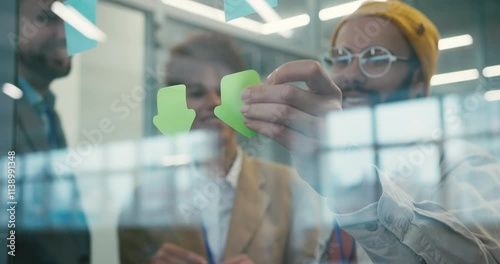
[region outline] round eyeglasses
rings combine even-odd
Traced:
[[[359,53],[353,53],[346,48],[332,48],[329,55],[324,57],[324,61],[331,69],[334,74],[340,74],[344,72],[353,61],[354,57],[359,59],[359,66],[364,75],[371,78],[380,78],[387,74],[394,62],[399,61],[404,61],[409,62],[410,58],[395,56],[386,48],[378,46],[374,46],[366,49]]]

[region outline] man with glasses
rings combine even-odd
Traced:
[[[318,62],[305,60],[286,63],[274,71],[268,78],[268,84],[249,88],[241,94],[246,104],[241,108],[247,126],[279,142],[290,150],[296,166],[302,177],[309,179],[317,178],[318,142],[319,128],[326,113],[350,107],[371,106],[381,103],[425,97],[429,94],[430,80],[436,69],[438,54],[439,33],[433,23],[419,11],[403,3],[395,1],[364,3],[360,8],[341,22],[332,35],[331,49],[325,61],[329,66],[331,78]],[[430,194],[424,198],[411,195],[409,191],[391,181],[387,175],[379,172],[375,179],[368,179],[352,185],[341,185],[338,176],[331,172],[326,174],[333,186],[320,186],[331,202],[331,208],[336,216],[336,230],[331,239],[334,256],[324,258],[329,261],[347,263],[356,261],[351,235],[364,251],[371,261],[378,263],[500,263],[500,234],[497,227],[500,217],[500,200],[497,194],[500,186],[500,170],[492,157],[478,151],[471,151],[451,164],[442,164],[444,175],[435,190],[427,190]],[[459,194],[463,203],[445,200],[450,193]],[[304,81],[309,90],[301,90],[290,83]],[[345,124],[355,130],[357,125]],[[412,186],[416,190],[422,186]]]
[[[343,93],[347,94],[351,93],[360,92],[367,96],[344,96],[343,109],[358,105],[367,105],[378,102],[389,102],[407,99],[406,91],[410,86],[411,82],[410,75],[414,70],[418,69],[418,60],[412,59],[404,57],[393,55],[390,50],[382,46],[373,46],[365,49],[359,53],[353,53],[348,47],[335,47],[331,49],[329,56],[325,57],[324,61],[331,70],[334,76],[343,77],[357,58],[359,69],[366,79],[378,79],[384,77],[391,69],[393,65],[402,62],[408,63],[411,67],[407,79],[405,79],[397,90],[381,98],[381,94],[372,92],[359,85],[354,85],[348,89],[344,89]]]

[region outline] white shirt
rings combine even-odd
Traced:
[[[209,245],[215,263],[222,263],[224,252],[226,245],[227,237],[229,230],[231,215],[233,207],[239,178],[242,168],[242,150],[238,147],[236,156],[226,177],[220,179],[216,179],[215,182],[219,188],[219,195],[210,201],[208,206],[201,212],[203,224],[206,231],[207,238],[205,238]]]
[[[395,182],[387,175],[380,173],[380,181],[382,188],[382,195],[378,201],[358,211],[347,214],[337,214],[336,217],[341,227],[352,236],[364,249],[362,256],[366,261],[361,263],[369,263],[368,255],[374,262],[384,263],[497,263],[500,259],[500,233],[499,229],[500,217],[500,167],[493,157],[476,147],[462,142],[450,142],[447,149],[448,156],[443,166],[444,176],[433,193],[425,192],[419,193],[414,190],[422,188],[414,183]]]

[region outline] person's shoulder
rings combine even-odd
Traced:
[[[444,173],[444,175],[456,174],[457,175],[469,175],[474,171],[487,169],[489,171],[494,174],[500,174],[500,166],[497,160],[490,152],[478,145],[459,139],[454,139],[446,142],[444,150],[444,158],[441,165]]]
[[[446,142],[444,151],[445,159],[449,163],[454,164],[461,163],[469,161],[476,161],[480,160],[484,162],[494,162],[496,161],[492,154],[485,149],[477,145],[467,141],[459,139],[454,139]]]

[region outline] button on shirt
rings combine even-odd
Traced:
[[[231,215],[233,207],[239,178],[242,168],[242,150],[238,147],[236,157],[226,177],[222,179],[215,180],[215,182],[219,187],[220,195],[209,204],[206,209],[202,211],[202,216],[203,224],[205,228],[207,237],[205,238],[209,245],[213,258],[216,263],[221,263],[223,259],[226,245],[227,237],[229,230]]]

